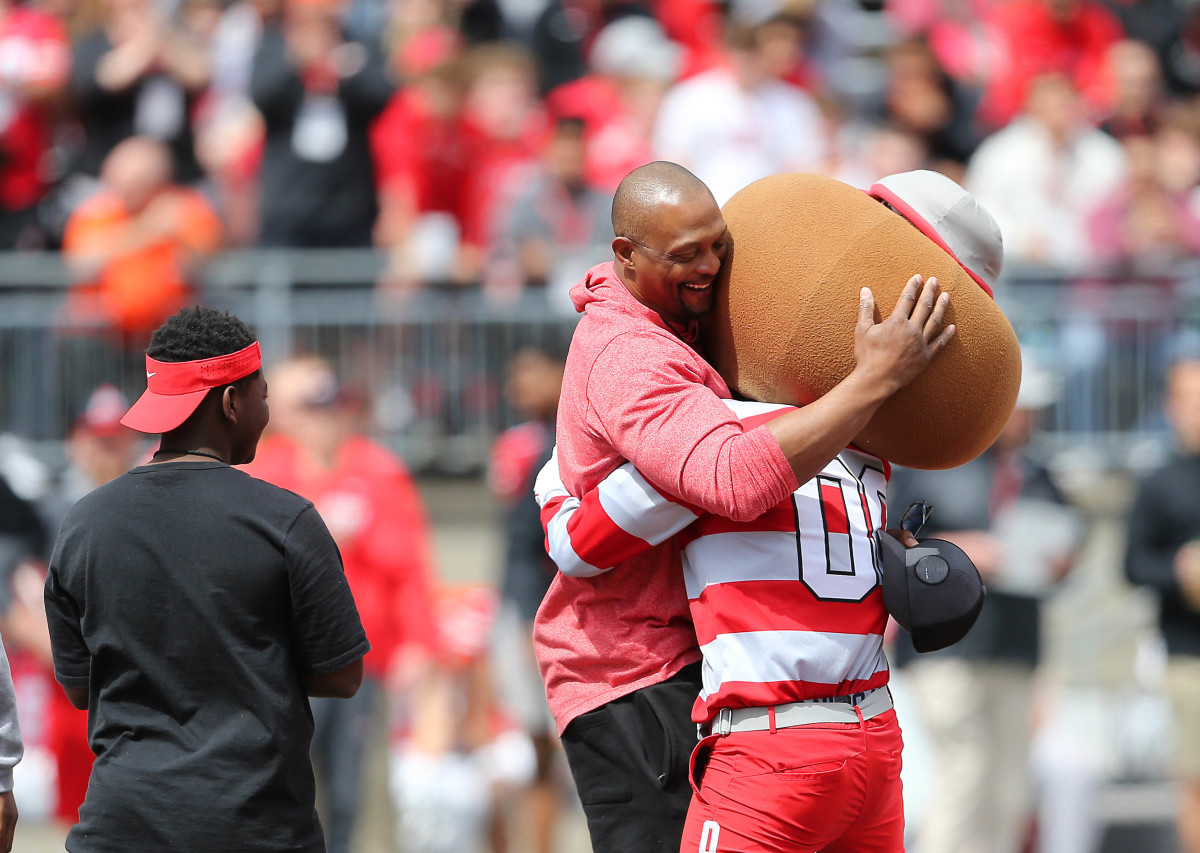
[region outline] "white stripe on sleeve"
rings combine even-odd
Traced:
[[[613,523],[629,534],[653,545],[663,542],[698,518],[695,513],[663,496],[629,463],[625,463],[602,481],[598,486],[600,504]]]
[[[596,567],[581,559],[573,548],[567,528],[569,522],[579,508],[581,502],[576,498],[567,496],[548,524],[546,529],[549,554],[562,574],[573,577],[593,577],[607,571],[610,567]]]

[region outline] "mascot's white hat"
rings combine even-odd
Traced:
[[[1000,273],[1003,260],[1003,244],[1000,229],[993,217],[979,202],[977,198],[946,176],[929,170],[916,170],[887,176],[871,186],[868,192],[872,197],[886,202],[953,257],[990,296]]]

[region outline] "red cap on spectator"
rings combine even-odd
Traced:
[[[248,376],[261,368],[261,356],[258,341],[232,354],[205,359],[182,362],[163,362],[146,355],[147,389],[119,422],[132,429],[149,434],[160,434],[177,428],[196,410],[209,390]]]
[[[75,422],[75,429],[94,435],[106,436],[120,434],[127,429],[121,424],[121,420],[129,406],[129,402],[125,395],[114,385],[106,383],[95,388],[89,397],[85,408]]]

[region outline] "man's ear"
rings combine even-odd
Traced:
[[[224,417],[232,423],[236,425],[238,417],[238,402],[236,389],[234,385],[227,385],[222,392],[222,410]]]
[[[620,236],[616,236],[612,242],[612,247],[616,261],[629,270],[633,268],[633,255],[635,248],[635,244],[627,238]]]

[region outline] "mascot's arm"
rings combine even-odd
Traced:
[[[534,490],[546,536],[545,548],[562,573],[573,577],[590,577],[607,571],[625,561],[667,540],[688,526],[702,514],[701,510],[686,505],[652,486],[631,463],[623,464],[580,498],[571,495],[561,481],[556,449],[535,480]],[[739,418],[747,430],[794,409],[789,406],[749,402],[724,401]]]
[[[698,513],[674,501],[657,490],[629,463],[623,464],[580,499],[571,496],[561,482],[556,451],[535,479],[535,493],[546,534],[546,550],[563,574],[575,577],[591,577],[602,573],[666,540],[698,518]]]

